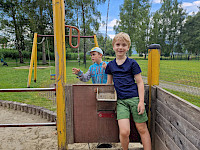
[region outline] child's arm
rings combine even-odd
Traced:
[[[88,69],[88,70],[84,75],[83,73],[80,69],[74,68],[72,70],[74,75],[75,73],[78,77],[80,81],[87,82],[90,80],[91,76],[90,69]]]
[[[109,74],[107,76],[107,84],[112,84],[113,80],[113,76]]]
[[[139,99],[138,110],[138,114],[143,114],[145,110],[144,101],[144,85],[141,75],[141,73],[134,75],[134,77],[136,81],[138,87]]]
[[[77,76],[80,71],[80,69],[74,68],[72,68],[72,71],[74,75],[75,73]]]

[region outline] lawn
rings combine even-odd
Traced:
[[[160,63],[160,79],[162,80],[179,83],[197,87],[200,87],[200,61],[192,61],[180,60],[182,61],[174,60],[176,61],[168,60],[162,60]],[[14,69],[16,66],[16,63],[12,62],[8,62],[9,66],[4,66],[0,65],[0,89],[9,88],[26,88],[27,84],[28,75],[29,69]],[[53,101],[48,99],[43,96],[38,92],[32,92],[28,93],[0,93],[0,99],[3,100],[16,101],[29,104],[46,107],[51,110],[56,110],[56,107]],[[45,65],[49,68],[43,69],[37,69],[37,81],[38,82],[34,83],[32,78],[31,84],[31,88],[44,87],[49,87],[50,84],[54,84],[56,80],[50,80],[50,72],[55,73],[54,63],[51,63],[52,67],[48,67],[48,65]],[[67,84],[75,84],[80,82],[72,72],[72,67],[81,68],[85,73],[93,62],[88,61],[86,67],[81,61],[80,66],[77,61],[67,61]],[[181,92],[169,91],[179,96],[200,107],[200,100],[198,96],[192,96]],[[137,60],[137,61],[141,67],[143,76],[147,76],[148,64],[148,60]],[[27,63],[25,64],[17,64],[18,66],[22,66],[22,65],[26,66],[30,65]],[[86,83],[92,83],[91,81]]]

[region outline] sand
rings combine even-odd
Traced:
[[[49,126],[47,127],[12,127],[0,128],[0,150],[56,150],[57,148],[57,138],[56,127],[54,126]],[[0,107],[0,124],[4,124],[23,123],[43,123],[48,122],[47,120],[43,119],[38,116],[19,111],[14,110],[2,107]]]
[[[10,127],[0,128],[0,150],[56,150],[58,149],[57,140],[57,134],[56,127],[54,126],[50,126],[46,127]],[[43,123],[48,122],[47,120],[42,118],[39,116],[19,111],[2,107],[0,107],[0,124],[4,124],[25,123]],[[97,148],[97,145],[102,143],[75,143],[73,144],[69,144],[68,147],[69,150],[86,150],[90,149],[97,150],[121,150],[121,146],[120,143],[109,143],[112,144],[112,148]],[[143,146],[139,143],[135,143],[129,145],[130,150],[141,150]]]

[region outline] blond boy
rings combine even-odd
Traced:
[[[111,84],[113,80],[117,95],[117,118],[119,127],[120,135],[120,140],[123,150],[128,150],[130,130],[130,113],[132,113],[133,119],[135,123],[137,129],[141,137],[142,143],[145,150],[151,150],[151,141],[148,129],[147,128],[146,122],[148,119],[145,109],[144,100],[144,84],[141,75],[141,70],[137,62],[133,59],[127,58],[126,54],[130,48],[131,42],[129,35],[125,33],[121,32],[115,36],[112,43],[116,56],[114,60],[108,63],[106,68],[106,72],[108,75],[108,79],[107,84]]]

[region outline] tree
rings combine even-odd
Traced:
[[[7,47],[8,39],[5,37],[0,36],[0,43],[3,49]]]
[[[23,0],[23,10],[29,20],[28,25],[30,32],[30,34],[28,35],[32,40],[34,32],[36,32],[39,34],[46,35],[44,34],[49,34],[53,33],[53,17],[52,2],[50,1],[32,0]],[[46,57],[45,46],[45,42],[43,42],[42,45],[38,45],[38,49],[42,49],[42,56],[43,64],[46,64]],[[40,38],[39,38],[37,39],[42,39]],[[46,39],[47,41],[47,38]]]
[[[149,0],[125,0],[123,5],[120,8],[120,20],[117,21],[117,25],[113,27],[116,33],[120,32],[124,32],[128,33],[130,37],[132,42],[132,46],[134,46],[138,52],[139,53],[146,53],[146,49],[148,41],[148,35],[149,15],[149,9],[150,7]],[[131,48],[130,46],[129,55],[131,55]]]
[[[159,33],[157,41],[158,41],[162,48],[162,54],[163,52],[165,56],[169,56],[169,55],[171,51],[171,57],[173,57],[173,54],[175,50],[176,52],[175,48],[180,48],[180,35],[182,28],[182,27],[184,24],[185,15],[185,11],[181,7],[180,3],[176,0],[163,0],[163,3],[161,7],[158,11],[158,12],[160,15],[160,20],[158,21],[158,25]],[[155,15],[159,16],[158,15],[157,12]]]
[[[155,44],[159,43],[159,39],[160,31],[159,25],[160,17],[161,17],[159,12],[158,11],[154,13],[152,17],[152,19],[150,23],[150,29],[149,27],[150,32],[149,41],[150,44]]]
[[[74,10],[73,18],[77,18],[77,13],[79,14],[78,17],[78,21],[79,21],[78,25],[80,28],[81,33],[85,36],[88,35],[92,35],[96,32],[98,31],[100,24],[101,16],[100,12],[96,9],[98,7],[96,6],[103,3],[107,0],[77,0],[74,2],[73,3],[69,0],[66,1],[66,2],[71,9]],[[83,42],[84,59],[84,63],[86,66],[86,40],[84,37]]]
[[[200,53],[200,27],[199,29],[200,25],[200,10],[196,15],[192,16],[188,16],[187,20],[182,30],[181,35],[181,39],[182,43],[187,51],[190,53],[195,53],[193,54],[199,55]]]
[[[1,21],[1,23],[5,24],[3,26],[4,30],[5,28],[12,36],[14,33],[15,39],[15,46],[19,53],[20,63],[23,63],[23,59],[22,52],[25,48],[24,39],[24,33],[26,32],[26,28],[27,22],[28,21],[24,14],[22,10],[22,1],[18,0],[0,0],[1,13],[4,13],[4,17]]]

